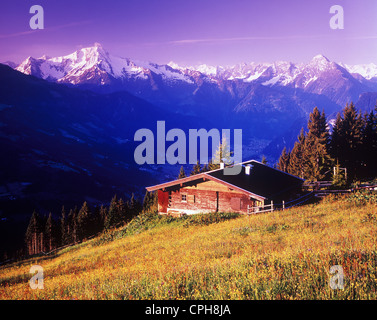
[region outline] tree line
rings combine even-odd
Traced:
[[[115,195],[108,206],[101,205],[91,208],[86,201],[80,208],[76,207],[67,211],[63,205],[59,219],[54,219],[52,213],[49,213],[48,217],[42,217],[38,212],[34,211],[31,216],[25,235],[25,243],[27,256],[44,252],[49,252],[62,246],[75,244],[85,240],[92,236],[104,231],[124,225],[141,212],[153,209],[157,204],[157,198],[155,194],[147,192],[142,202],[133,195],[127,202]]]
[[[356,180],[367,179],[374,179],[377,175],[377,167],[376,163],[377,155],[377,106],[370,112],[361,113],[353,103],[347,105],[342,111],[338,113],[331,132],[328,125],[324,111],[320,112],[316,106],[310,115],[306,132],[303,127],[291,151],[284,148],[276,166],[280,170],[310,181],[318,181],[331,178],[334,184],[339,186],[344,185]]]

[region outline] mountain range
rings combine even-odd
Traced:
[[[373,64],[352,66],[331,61],[323,55],[317,55],[307,63],[295,63],[282,61],[271,63],[244,63],[231,66],[180,66],[176,63],[160,64],[133,60],[112,55],[99,44],[81,49],[69,55],[57,57],[28,58],[16,66],[12,64],[15,70],[52,82],[63,84],[73,87],[90,90],[97,93],[110,93],[126,91],[161,108],[166,111],[205,119],[216,128],[243,128],[245,153],[249,157],[264,154],[272,160],[276,159],[284,145],[291,146],[301,127],[305,126],[309,114],[315,106],[325,111],[329,119],[329,123],[344,106],[352,101],[363,111],[370,110],[377,103],[373,92],[377,92],[377,65]]]
[[[72,207],[86,201],[92,204],[100,204],[110,200],[115,193],[127,198],[134,192],[142,196],[145,186],[176,178],[180,167],[165,165],[137,165],[132,157],[137,144],[132,140],[137,129],[147,128],[155,132],[157,120],[166,121],[166,129],[177,128],[184,130],[205,128],[243,129],[243,159],[259,159],[264,155],[272,166],[285,146],[291,148],[301,128],[306,126],[309,114],[315,106],[327,113],[329,123],[347,103],[354,102],[360,110],[367,111],[375,106],[377,99],[377,66],[373,64],[353,66],[333,62],[322,55],[317,55],[307,63],[278,62],[270,63],[244,63],[232,66],[180,66],[176,63],[160,64],[113,56],[98,44],[65,56],[33,58],[29,57],[18,65],[9,61],[0,65],[0,146],[2,153],[0,160],[0,233],[4,236],[9,230],[22,229],[9,227],[10,223],[25,223],[33,210],[59,212],[62,205]],[[188,164],[185,168],[188,174],[192,166]]]
[[[38,58],[29,57],[17,66],[9,62],[15,69],[25,74],[32,75],[53,82],[68,84],[78,86],[85,86],[94,90],[111,91],[125,90],[145,99],[150,99],[161,103],[172,94],[174,102],[168,101],[169,105],[178,101],[182,104],[192,104],[196,101],[194,97],[209,88],[223,92],[239,100],[233,107],[234,110],[243,110],[247,105],[250,89],[260,85],[269,88],[290,88],[312,94],[323,95],[338,105],[343,106],[351,100],[356,102],[362,93],[377,90],[377,64],[349,66],[341,63],[332,62],[323,55],[317,55],[310,62],[297,64],[283,61],[271,63],[244,63],[229,67],[200,65],[196,67],[183,67],[171,62],[167,64],[159,64],[148,62],[136,61],[111,55],[100,44],[96,44],[92,47],[80,49],[69,55],[53,58],[45,56]]]

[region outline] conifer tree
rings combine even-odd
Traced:
[[[200,171],[201,172],[206,172],[210,170],[208,166],[208,164],[204,164]]]
[[[180,171],[178,177],[178,179],[181,179],[186,177],[186,174],[184,169],[183,166],[181,166]]]
[[[45,249],[49,252],[57,248],[57,240],[58,236],[57,231],[58,230],[55,222],[53,218],[52,219],[52,214],[50,211],[45,227],[44,232]]]
[[[114,195],[114,196],[111,201],[105,223],[105,229],[109,229],[119,224],[121,220],[120,217],[118,209],[118,200],[117,195]]]
[[[361,113],[357,111],[353,103],[351,103],[344,108],[341,117],[338,117],[334,127],[333,135],[330,143],[332,155],[341,166],[346,168],[349,173],[348,177],[352,179],[356,178],[360,171],[362,160],[362,139],[363,123]]]
[[[337,113],[337,115],[332,132],[331,139],[329,145],[330,154],[336,163],[339,163],[340,159],[342,156],[342,150],[341,150],[343,142],[342,139],[342,127],[341,129],[342,123],[342,118],[340,113]]]
[[[60,243],[61,245],[65,245],[69,243],[68,229],[67,217],[66,216],[65,208],[63,205],[62,207],[60,221]]]
[[[304,160],[305,144],[305,140],[306,136],[303,128],[302,128],[298,137],[298,139],[295,143],[293,148],[290,154],[290,158],[288,168],[288,173],[299,177],[304,180],[305,175]]]
[[[345,173],[343,170],[342,171],[338,162],[334,167],[334,172],[332,182],[333,186],[337,187],[338,188],[342,188],[346,187],[347,183]]]
[[[191,172],[190,175],[194,175],[202,172],[202,168],[198,159],[197,162],[193,167]]]
[[[77,242],[79,239],[77,223],[78,208],[76,206],[72,211],[72,208],[69,212],[68,217],[68,229],[67,234],[69,239],[69,243],[77,243]]]
[[[99,219],[100,223],[99,227],[100,231],[104,230],[105,228],[105,222],[107,218],[108,214],[108,208],[102,205],[100,206],[99,215]]]
[[[332,160],[328,152],[329,146],[329,133],[326,122],[326,117],[324,112],[320,113],[316,106],[311,114],[310,113],[308,124],[308,132],[306,136],[302,155],[304,163],[304,178],[313,181],[322,180],[327,172],[331,169]]]
[[[77,215],[77,232],[78,240],[81,241],[88,237],[89,236],[90,218],[90,210],[88,205],[86,201],[85,201],[82,206]]]
[[[25,240],[28,254],[31,255],[36,254],[42,251],[43,249],[43,245],[41,242],[41,238],[42,230],[43,230],[41,218],[37,212],[33,210],[33,213],[29,222],[25,236]]]
[[[155,212],[157,209],[157,200],[158,200],[156,192],[149,192],[147,191],[144,197],[142,208],[142,211],[145,212]]]
[[[220,163],[224,163],[224,165],[229,165],[233,164],[232,156],[232,152],[230,151],[230,147],[226,138],[224,137],[223,137],[213,157],[209,162],[208,165],[209,170],[213,170],[221,168],[220,167]]]
[[[308,124],[308,135],[311,135],[315,137],[320,140],[320,143],[326,145],[326,147],[329,142],[329,133],[327,125],[326,117],[324,112],[323,110],[321,114],[318,109],[316,106],[311,114],[310,113]]]
[[[288,168],[290,160],[290,153],[288,152],[286,147],[285,146],[280,157],[277,164],[277,169],[284,172],[288,172]]]
[[[136,198],[134,194],[132,192],[132,195],[128,205],[129,211],[129,213],[128,218],[130,219],[140,213],[142,208],[140,201]]]
[[[362,168],[364,169],[362,173],[363,177],[368,178],[373,178],[377,176],[377,164],[376,166],[377,160],[377,114],[373,110],[369,113],[366,113],[364,117],[364,122],[362,136],[362,151],[361,149],[362,155]],[[377,113],[377,106],[376,111]]]
[[[119,224],[122,224],[128,221],[129,219],[129,210],[128,206],[121,197],[118,201],[117,206],[118,213],[119,219]]]

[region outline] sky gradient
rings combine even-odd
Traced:
[[[65,0],[41,0],[36,3],[25,0],[4,0],[0,12],[0,61],[13,61],[18,63],[30,56],[39,57],[45,54],[49,56],[57,56],[69,54],[82,47],[92,46],[97,41],[107,50],[118,56],[161,63],[172,61],[185,65],[207,64],[212,65],[231,65],[244,62],[271,62],[281,60],[296,62],[306,62],[318,54],[323,54],[331,60],[348,64],[377,63],[377,0],[322,0],[318,1],[298,0],[268,0],[264,1],[246,0],[191,0],[125,0],[121,1]],[[40,4],[44,9],[45,30],[30,30],[29,21],[32,15],[28,11],[33,4]],[[332,30],[329,25],[331,5],[342,5],[344,9],[344,30]]]

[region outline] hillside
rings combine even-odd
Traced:
[[[0,261],[6,252],[10,256],[23,245],[22,240],[31,211],[37,210],[43,214],[60,211],[63,204],[68,207],[74,207],[85,200],[94,205],[107,203],[114,194],[130,197],[132,193],[144,195],[146,185],[160,182],[161,177],[175,177],[180,167],[156,165],[140,166],[135,163],[134,151],[138,143],[133,140],[134,134],[138,129],[145,127],[155,131],[157,120],[169,120],[166,125],[167,131],[180,122],[183,131],[196,126],[205,127],[212,127],[199,119],[175,114],[167,111],[162,112],[159,108],[126,92],[119,92],[105,95],[53,83],[26,75],[0,64],[0,147],[2,154],[0,161]]]
[[[377,299],[377,275],[377,204],[377,195],[357,193],[341,199],[325,198],[323,202],[266,214],[236,217],[230,214],[200,215],[177,219],[152,215],[139,216],[126,226],[86,242],[59,251],[53,256],[36,258],[0,267],[0,299]],[[29,287],[30,267],[37,264],[44,268],[44,290],[33,290]],[[330,269],[334,265],[341,265],[344,271],[344,290],[334,290],[329,287]]]

